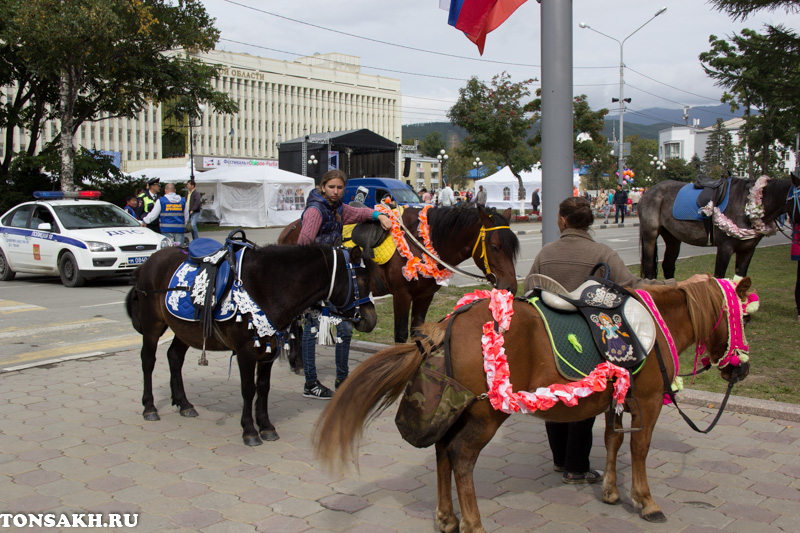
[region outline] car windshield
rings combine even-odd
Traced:
[[[64,227],[71,230],[112,227],[138,227],[139,223],[115,205],[105,204],[79,203],[75,205],[64,205],[52,206]]]
[[[392,192],[394,198],[396,202],[400,204],[409,203],[422,203],[418,195],[413,190],[409,189],[393,189]]]

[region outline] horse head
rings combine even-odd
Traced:
[[[705,298],[706,302],[713,301],[713,306],[706,305],[702,312],[697,306],[691,314],[693,326],[697,337],[698,347],[697,353],[701,355],[704,349],[708,360],[703,359],[704,364],[712,364],[719,368],[723,379],[733,383],[746,377],[749,372],[749,346],[745,338],[744,327],[749,320],[746,309],[751,280],[748,276],[736,283],[727,279],[713,279],[706,283],[688,284],[687,289],[694,285],[702,285],[707,292],[706,296],[687,290],[687,295],[690,301],[694,298],[696,302],[701,302],[696,298]]]
[[[516,235],[509,227],[509,221],[511,217],[511,208],[500,214],[494,209],[488,210],[479,205],[477,207],[481,224],[480,232],[472,251],[472,255],[476,264],[484,273],[487,279],[498,289],[503,289],[515,294],[517,289],[517,281],[515,267],[515,263],[519,250],[519,241]]]
[[[377,313],[370,296],[370,278],[369,273],[362,263],[362,251],[360,247],[355,246],[349,249],[342,248],[345,258],[348,280],[347,284],[339,284],[336,290],[331,295],[330,301],[341,315],[352,320],[356,329],[362,332],[371,332],[377,324]]]

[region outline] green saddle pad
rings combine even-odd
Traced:
[[[582,315],[576,312],[561,312],[550,308],[543,304],[539,297],[534,297],[528,300],[538,311],[545,325],[553,349],[556,367],[563,377],[572,381],[580,380],[590,374],[598,365],[604,361],[594,342],[590,329]]]

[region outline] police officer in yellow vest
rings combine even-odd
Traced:
[[[160,182],[158,178],[153,178],[147,182],[147,189],[138,195],[137,199],[141,200],[140,205],[137,209],[136,215],[139,220],[143,220],[146,215],[151,212],[155,204],[158,199],[158,195],[160,191]],[[156,232],[160,232],[158,220],[157,218],[153,223],[146,225],[152,230]]]
[[[162,234],[168,237],[173,241],[183,245],[184,241],[185,225],[185,219],[184,215],[186,200],[177,194],[175,185],[171,183],[166,183],[164,189],[166,194],[156,201],[151,211],[144,217],[142,225],[149,224],[157,220],[160,222],[160,229]]]

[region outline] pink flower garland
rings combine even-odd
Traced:
[[[482,345],[484,358],[484,369],[487,375],[488,394],[490,402],[494,408],[510,414],[515,412],[530,413],[551,408],[559,401],[569,406],[576,406],[579,399],[605,390],[609,381],[616,379],[613,394],[617,403],[616,412],[621,413],[623,409],[624,398],[630,385],[630,376],[627,370],[607,362],[601,363],[587,376],[579,381],[565,384],[556,384],[539,388],[534,392],[522,391],[514,392],[510,379],[510,370],[504,348],[503,333],[509,329],[514,311],[513,307],[514,295],[504,290],[491,289],[491,291],[479,290],[465,296],[457,303],[456,308],[476,300],[486,298],[490,299],[489,307],[494,320],[498,323],[499,331],[495,330],[493,320],[483,325]]]
[[[773,224],[765,224],[762,219],[764,215],[763,200],[763,190],[769,181],[769,177],[765,176],[760,176],[748,194],[748,200],[744,209],[754,229],[744,228],[740,228],[732,220],[727,217],[715,206],[713,207],[711,202],[700,210],[707,216],[714,216],[715,225],[721,229],[729,236],[744,240],[752,239],[760,235],[772,235],[777,231],[777,227]]]

